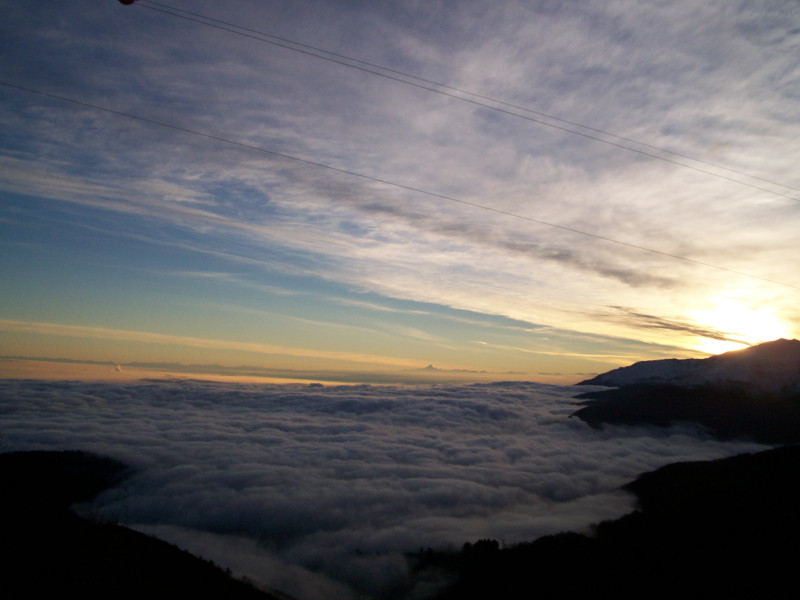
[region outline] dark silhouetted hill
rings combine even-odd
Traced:
[[[643,384],[665,384],[684,387],[728,385],[740,385],[759,391],[790,393],[800,392],[800,340],[779,339],[736,351],[729,352],[703,359],[670,359],[638,362],[630,366],[616,369],[582,382],[577,385],[594,385],[610,387],[621,387]]]
[[[605,423],[631,425],[643,424],[665,426],[681,422],[698,423],[722,439],[741,438],[776,444],[800,443],[800,340],[778,340],[757,346],[704,359],[646,361],[612,371],[581,383],[588,385],[614,386],[618,389],[591,391],[577,397],[594,401],[573,414],[595,428]]]
[[[111,459],[81,452],[25,452],[0,454],[0,527],[3,551],[2,568],[0,572],[0,595],[4,598],[53,598],[69,596],[83,600],[89,598],[145,598],[156,594],[160,597],[185,597],[268,600],[274,597],[234,578],[208,561],[197,558],[167,543],[111,523],[98,523],[79,517],[68,508],[72,503],[91,500],[100,492],[122,481],[129,472],[126,466]]]
[[[724,596],[776,598],[794,594],[800,549],[797,542],[800,531],[800,488],[795,481],[800,470],[800,447],[794,446],[715,461],[679,463],[642,475],[626,487],[639,498],[639,509],[623,518],[598,524],[591,536],[568,532],[503,549],[488,539],[466,547],[459,553],[422,552],[413,558],[418,571],[436,570],[453,575],[454,583],[438,596],[437,600],[500,598],[508,599],[569,597],[574,594],[603,598],[629,598],[679,596],[719,598]]]

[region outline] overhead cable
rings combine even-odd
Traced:
[[[31,88],[6,81],[0,79],[0,85],[28,93],[138,121],[256,152],[299,163],[320,168],[377,183],[452,202],[526,221],[629,248],[654,254],[709,268],[734,274],[756,280],[799,290],[800,286],[763,277],[683,256],[562,225],[534,218],[413,186],[295,156],[213,134],[88,102]]]
[[[621,149],[688,169],[793,201],[800,201],[796,195],[781,192],[645,150],[629,146],[620,142],[627,142],[687,160],[793,191],[800,191],[798,188],[769,179],[634,139],[616,134],[529,108],[376,64],[218,19],[151,0],[143,0],[138,6],[279,47],[451,98],[513,117],[606,144]],[[558,122],[554,123],[528,115],[535,115]],[[583,129],[592,133],[572,129],[566,125]],[[521,114],[513,110],[522,111],[529,114]]]

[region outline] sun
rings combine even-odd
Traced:
[[[755,308],[743,302],[728,298],[714,300],[714,308],[693,313],[692,317],[696,322],[704,327],[719,333],[727,339],[715,339],[703,336],[695,347],[699,350],[713,354],[736,350],[760,343],[790,336],[788,326],[776,316],[772,310],[765,307]]]

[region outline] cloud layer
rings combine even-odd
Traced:
[[[757,448],[754,444],[716,442],[691,429],[649,430],[641,428],[594,430],[567,416],[577,408],[570,388],[521,383],[461,386],[393,387],[352,386],[330,387],[232,385],[186,381],[127,384],[0,381],[3,449],[80,449],[104,453],[131,463],[138,471],[125,486],[102,497],[96,510],[176,542],[303,598],[349,596],[354,589],[378,597],[393,585],[409,583],[401,553],[424,547],[459,547],[463,542],[489,536],[509,544],[619,516],[632,508],[631,499],[615,489],[639,473],[670,462],[724,456]]]

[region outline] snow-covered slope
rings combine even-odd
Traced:
[[[578,385],[598,385],[612,387],[623,387],[635,384],[668,384],[682,386],[714,385],[736,383],[745,383],[753,389],[780,391],[800,391],[800,340],[779,339],[742,350],[734,351],[703,359],[673,359],[638,362],[628,367],[618,368],[583,382]]]

